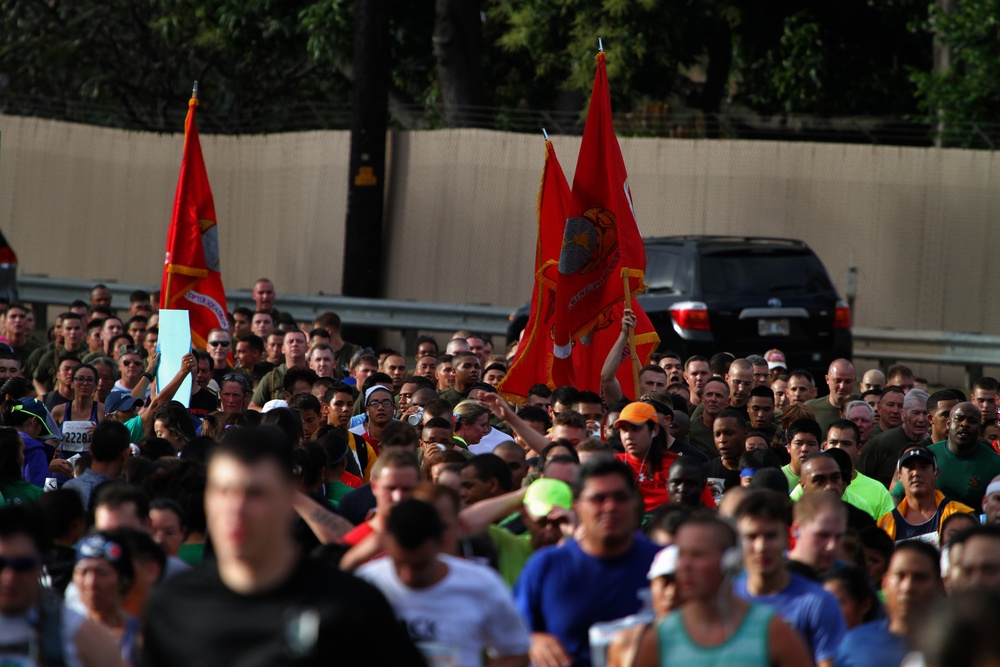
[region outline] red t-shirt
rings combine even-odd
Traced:
[[[373,529],[368,521],[360,524],[343,536],[341,542],[350,546],[355,546],[373,532]]]
[[[669,468],[673,461],[679,458],[677,454],[668,451],[664,453],[661,467],[655,474],[651,474],[648,464],[634,458],[626,453],[616,453],[615,457],[627,463],[633,472],[637,487],[642,495],[644,503],[644,512],[648,513],[663,505],[668,503],[668,494],[667,485]],[[712,508],[716,506],[710,488],[706,485],[701,497],[702,503],[708,507]]]
[[[364,483],[361,478],[345,470],[342,474],[339,481],[355,489],[360,487]]]
[[[379,448],[380,440],[372,437],[370,433],[366,432],[360,435],[372,448],[377,457],[379,453]]]

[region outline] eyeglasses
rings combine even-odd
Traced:
[[[94,383],[96,382],[96,378],[88,376],[81,376],[73,378],[74,382],[85,384]]]
[[[231,342],[227,341],[209,341],[208,344],[213,347],[229,347]]]
[[[366,404],[366,407],[371,408],[381,406],[385,408],[393,408],[395,405],[393,401],[389,399],[385,399],[381,401],[371,401]]]
[[[27,556],[8,558],[4,557],[0,557],[0,571],[10,568],[17,573],[26,573],[43,563],[43,558],[40,556]]]
[[[125,360],[121,362],[123,363],[122,364],[127,367],[137,366],[141,366],[143,362],[139,361],[135,361]]]

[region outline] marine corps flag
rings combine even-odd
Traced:
[[[570,200],[569,186],[551,142],[545,141],[545,163],[538,197],[537,210],[538,214],[534,286],[529,317],[514,360],[499,386],[499,392],[513,402],[524,402],[532,385],[542,383],[555,390],[557,384],[552,380],[553,346],[553,333],[556,285],[549,273],[553,273],[558,261],[562,240],[563,228]]]
[[[645,250],[635,219],[626,170],[614,130],[604,51],[597,54],[597,69],[572,189],[572,203],[565,223],[558,269],[558,284],[556,300],[557,324],[554,349],[557,359],[570,360],[574,368],[575,386],[581,390],[599,390],[601,364],[621,329],[621,308],[612,309],[626,302],[626,285],[629,300],[644,290]],[[638,319],[635,354],[642,365],[659,341],[649,321],[636,302],[630,304]],[[626,394],[631,392],[632,382],[622,382]],[[581,344],[588,348],[577,351],[572,348]]]
[[[168,234],[159,305],[161,309],[189,310],[193,344],[205,349],[209,331],[214,328],[228,328],[227,308],[220,270],[219,245],[215,209],[201,150],[195,119],[195,111],[198,103],[196,87],[190,101],[185,127],[185,142],[172,219]]]

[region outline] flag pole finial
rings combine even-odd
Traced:
[[[542,133],[545,141],[548,142],[549,140],[549,136],[545,128],[542,128]]]
[[[600,36],[598,39],[599,52],[604,52],[603,43],[602,39]]]
[[[193,82],[192,94],[192,98],[194,99],[198,99],[198,84],[197,80]]]

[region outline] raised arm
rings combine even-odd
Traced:
[[[494,415],[508,424],[535,452],[539,453],[551,442],[518,416],[510,405],[503,398],[496,394],[484,394],[481,399]]]
[[[158,367],[160,357],[160,353],[154,353],[148,358],[146,371],[144,371],[135,387],[130,394],[132,397],[144,400],[148,389]]]
[[[186,377],[196,368],[196,361],[193,354],[187,354],[182,358],[181,367],[173,379],[152,397],[150,404],[141,414],[143,426],[147,431],[155,413],[159,408],[167,404],[174,396]],[[144,383],[148,386],[149,379],[143,376],[131,395],[136,398],[143,398],[145,391],[144,387],[140,396],[135,395]],[[153,355],[150,364],[154,371],[159,360],[158,355]]]
[[[506,517],[520,508],[527,488],[525,487],[495,497],[479,501],[463,509],[459,514],[459,527],[464,535],[479,533],[496,520]]]
[[[601,385],[607,406],[615,405],[621,401],[623,397],[621,386],[616,376],[622,360],[622,356],[627,345],[629,329],[636,326],[636,318],[632,310],[626,308],[623,312],[621,333],[605,359],[601,372]]]

